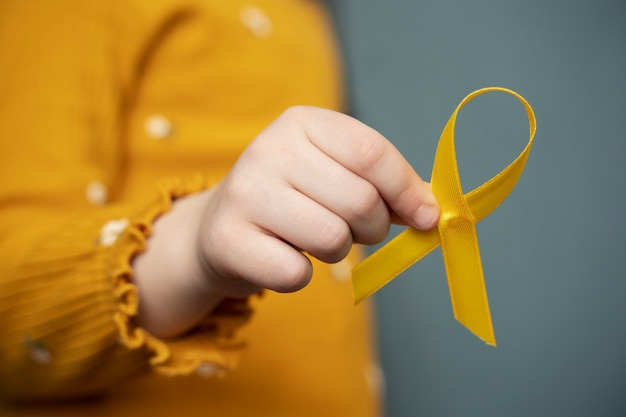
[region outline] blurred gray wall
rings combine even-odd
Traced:
[[[475,89],[496,84],[516,90],[530,101],[537,115],[538,131],[533,151],[518,186],[497,211],[477,226],[498,348],[487,347],[453,319],[440,250],[433,253],[376,294],[379,318],[380,349],[387,378],[387,409],[389,417],[592,416],[626,416],[626,199],[625,192],[626,166],[626,0],[416,0],[410,1],[338,0],[334,4],[348,72],[352,113],[384,134],[397,145],[424,178],[429,178],[439,132],[462,97]],[[523,107],[513,98],[497,92],[477,99],[460,113],[455,136],[462,181],[466,192],[495,174],[517,156],[527,141],[528,129]]]

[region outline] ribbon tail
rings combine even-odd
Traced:
[[[353,270],[353,291],[355,304],[357,304],[377,291],[401,273],[439,246],[440,238],[436,229],[426,232],[408,228],[385,245],[356,266]]]
[[[485,284],[475,225],[473,220],[460,217],[455,217],[446,221],[440,222],[439,231],[441,237],[443,258],[447,274],[450,294],[454,317],[463,325],[474,334],[489,345],[495,346],[496,343]]]

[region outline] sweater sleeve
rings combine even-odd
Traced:
[[[136,57],[146,41],[142,34],[157,30],[158,6],[152,20],[145,24],[129,24],[119,10],[126,2],[60,0],[55,2],[8,0],[0,4],[0,155],[0,395],[18,399],[78,397],[102,390],[133,374],[153,368],[169,375],[190,373],[205,363],[222,372],[234,366],[244,343],[235,339],[235,329],[247,320],[251,312],[246,301],[227,300],[204,323],[188,335],[175,340],[159,340],[134,324],[138,301],[130,264],[133,256],[144,249],[155,218],[169,209],[172,200],[207,187],[205,180],[163,182],[156,188],[155,197],[120,197],[124,188],[124,110],[132,96],[134,70],[142,59]]]

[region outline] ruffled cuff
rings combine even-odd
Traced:
[[[123,230],[114,242],[117,250],[113,257],[113,288],[117,303],[114,320],[119,330],[122,344],[131,350],[144,349],[149,353],[151,366],[160,373],[168,375],[184,375],[196,372],[203,374],[222,375],[237,366],[241,351],[245,348],[245,343],[235,337],[236,330],[250,319],[252,310],[248,300],[227,299],[220,304],[203,323],[187,334],[177,338],[163,340],[155,337],[135,323],[138,309],[138,289],[133,283],[132,258],[145,249],[147,240],[151,234],[153,223],[157,217],[169,211],[173,200],[206,189],[209,185],[205,179],[199,177],[191,182],[169,181],[160,183],[158,201],[145,212],[126,224],[114,221],[108,223],[109,233],[106,225],[101,236],[101,244],[110,243],[117,227]]]

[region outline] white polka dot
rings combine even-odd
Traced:
[[[145,123],[145,130],[148,136],[154,139],[159,140],[165,139],[171,136],[173,132],[172,124],[167,118],[161,115],[153,115],[148,117]]]
[[[254,6],[246,6],[241,10],[240,17],[242,23],[252,34],[259,38],[268,38],[272,33],[274,28],[272,22],[262,10]]]
[[[107,188],[105,184],[99,181],[94,181],[89,183],[86,189],[86,197],[89,202],[94,205],[102,205],[106,203],[108,198],[108,192]]]
[[[109,246],[113,245],[118,238],[125,230],[129,223],[128,219],[121,219],[117,220],[113,220],[109,221],[105,224],[101,230],[99,239],[99,243],[105,246]]]

